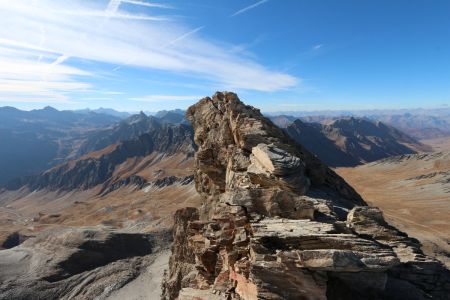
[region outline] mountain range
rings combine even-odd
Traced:
[[[372,121],[367,119],[351,117],[335,119],[327,124],[313,123],[307,123],[297,119],[290,124],[286,128],[287,133],[298,142],[303,145],[327,164],[334,167],[352,166],[373,161],[392,156],[432,151],[431,147],[424,144],[393,127],[385,124],[379,121]]]
[[[0,161],[0,185],[5,183],[14,178],[22,176],[32,175],[48,168],[69,157],[82,139],[91,131],[115,123],[121,119],[108,115],[91,112],[87,113],[79,113],[71,111],[61,111],[48,107],[38,110],[24,111],[9,107],[1,107],[0,112]]]
[[[185,118],[183,110],[161,111],[149,116],[143,113],[131,115],[104,108],[95,110],[61,111],[48,107],[39,110],[23,111],[10,107],[2,107],[0,111],[0,135],[3,146],[0,150],[0,166],[4,171],[0,176],[0,185],[8,183],[10,180],[33,175],[66,161],[76,159],[90,152],[100,150],[116,143],[136,138],[152,129],[164,124],[189,124]],[[327,163],[333,166],[348,166],[383,158],[391,155],[413,153],[430,150],[430,148],[401,132],[380,122],[365,118],[352,118],[304,117],[300,121],[295,117],[287,115],[271,117],[277,125],[286,129],[288,133]],[[439,121],[427,116],[432,121],[420,123],[422,127],[441,126],[437,129],[427,129],[427,133],[438,132],[440,137],[448,128],[445,120]],[[402,117],[391,116],[387,123],[395,121],[410,129],[416,117],[407,114]],[[371,138],[366,137],[369,126],[378,126]],[[351,120],[364,120],[348,125]],[[418,131],[425,132],[423,128]]]
[[[399,129],[417,139],[429,139],[433,138],[446,137],[450,136],[450,109],[444,107],[440,109],[408,109],[386,110],[334,111],[322,111],[300,112],[290,111],[267,114],[279,127],[286,127],[297,119],[307,122],[313,122],[325,124],[332,122],[333,120],[350,117],[369,119],[373,121],[379,121]]]
[[[271,121],[263,117],[258,110],[243,104],[234,93],[218,93],[211,98],[207,97],[187,111],[166,111],[149,116],[143,112],[122,118],[92,112],[72,113],[77,117],[58,129],[56,119],[28,116],[30,120],[52,132],[62,132],[61,136],[51,135],[47,140],[65,141],[65,155],[49,157],[49,164],[30,174],[10,178],[0,191],[0,249],[0,268],[0,300],[22,295],[23,299],[64,297],[69,290],[74,299],[109,298],[115,293],[148,291],[147,281],[155,280],[157,290],[162,281],[165,299],[174,299],[175,295],[201,299],[216,299],[217,289],[226,294],[236,283],[242,296],[255,289],[261,295],[278,295],[270,286],[279,286],[299,297],[303,290],[294,281],[272,282],[283,273],[309,282],[308,295],[323,295],[330,292],[363,300],[368,283],[376,282],[376,295],[418,294],[432,293],[440,297],[447,274],[432,256],[443,257],[446,250],[436,243],[426,244],[436,248],[423,254],[420,243],[387,224],[380,210],[366,206],[366,200],[377,201],[358,182],[357,175],[346,170],[360,170],[365,175],[367,163],[385,157],[385,165],[392,165],[399,155],[425,157],[416,160],[417,172],[404,180],[410,185],[421,179],[421,164],[445,164],[446,156],[431,160],[432,156],[418,152],[431,151],[429,147],[392,126],[365,118],[347,117],[309,122],[294,117],[282,116]],[[299,263],[290,261],[299,254],[308,273],[298,272]],[[17,132],[24,122],[19,117],[6,131]],[[405,185],[390,178],[384,185],[397,188]],[[225,269],[240,265],[230,277]],[[326,164],[335,167],[364,165],[360,167],[330,169]],[[168,269],[164,278],[160,260]],[[309,277],[312,273],[320,275],[316,282]],[[278,120],[283,122],[283,129],[273,125]],[[45,108],[58,118],[60,112]],[[247,282],[247,275],[259,279]],[[152,297],[159,297],[159,292],[151,291]],[[348,179],[357,189],[349,185],[343,178]],[[110,121],[92,121],[99,117]],[[438,181],[447,180],[441,173]],[[357,269],[358,277],[349,274]],[[249,246],[254,254],[246,253]],[[138,250],[128,251],[130,245]],[[167,251],[172,240],[172,251]],[[182,285],[191,281],[189,288]],[[400,170],[402,162],[394,168]],[[415,268],[412,275],[408,268]]]
[[[155,116],[148,116],[142,112],[123,119],[123,114],[110,113],[114,110],[105,109],[76,111],[61,111],[48,107],[38,110],[24,111],[9,107],[2,107],[0,111],[0,162],[0,167],[3,171],[0,175],[0,186],[6,184],[12,180],[17,180],[21,177],[32,176],[66,161],[76,159],[90,152],[96,151],[120,142],[137,138],[145,133],[158,130],[162,124],[185,124],[183,120],[184,116],[177,112],[162,112]]]

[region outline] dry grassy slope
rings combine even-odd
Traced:
[[[96,189],[65,193],[42,191],[18,198],[6,207],[0,207],[0,245],[9,234],[17,231],[25,235],[34,235],[48,228],[60,226],[86,226],[102,224],[120,228],[125,228],[135,231],[149,231],[170,228],[172,219],[172,215],[177,209],[188,206],[199,206],[200,198],[196,192],[193,184],[183,186],[175,184],[171,186],[160,188],[153,188],[141,190],[135,190],[130,186],[126,186],[103,197],[95,195]]]
[[[88,190],[75,190],[67,192],[42,190],[38,191],[31,191],[26,188],[16,191],[6,191],[0,192],[0,246],[8,235],[16,231],[26,235],[33,235],[48,228],[58,226],[78,226],[104,224],[120,228],[127,228],[131,230],[146,231],[171,227],[172,215],[178,208],[189,206],[199,206],[200,198],[195,189],[193,184],[183,185],[176,184],[162,188],[150,187],[138,190],[132,185],[125,186],[104,196],[97,195],[101,189],[100,185]],[[140,175],[149,181],[170,176],[184,177],[193,174],[193,158],[183,154],[176,154],[172,156],[165,156],[156,152],[148,156],[130,159],[115,168],[114,177],[119,178],[124,178],[130,175]]]
[[[390,158],[354,168],[343,168],[337,169],[337,173],[353,186],[364,198],[369,203],[382,209],[386,217],[391,223],[411,236],[419,239],[423,244],[424,251],[430,254],[435,254],[450,267],[450,152],[412,155]]]
[[[437,138],[421,140],[421,142],[432,147],[435,151],[450,151],[450,137],[445,137]]]
[[[169,156],[159,153],[153,153],[145,157],[136,157],[130,158],[116,167],[112,178],[125,178],[133,175],[137,175],[142,177],[148,181],[169,176],[175,176],[180,177],[189,176],[194,173],[193,162],[193,157],[190,157],[185,154],[179,153]]]

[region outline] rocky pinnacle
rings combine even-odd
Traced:
[[[175,214],[174,240],[170,268],[163,283],[163,298],[168,299],[418,299],[448,299],[450,292],[450,273],[441,263],[424,255],[418,242],[386,223],[381,212],[376,208],[367,206],[361,197],[341,178],[300,145],[291,140],[285,133],[262,115],[259,110],[241,102],[235,93],[218,92],[212,98],[206,97],[188,109],[186,116],[192,124],[198,149],[195,158],[195,187],[204,199],[202,208],[185,208]]]

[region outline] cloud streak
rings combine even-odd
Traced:
[[[257,7],[269,1],[267,0],[262,0],[243,8],[230,15],[230,17],[234,17],[244,13]]]
[[[95,88],[94,84],[89,82],[99,72],[109,72],[116,66],[127,66],[127,68],[168,73],[182,76],[187,79],[185,83],[189,83],[189,78],[206,82],[219,86],[224,89],[240,89],[260,91],[274,91],[286,89],[296,86],[301,80],[286,73],[270,69],[246,55],[231,51],[233,45],[213,42],[199,34],[203,27],[191,28],[178,21],[176,17],[151,13],[146,10],[146,14],[137,14],[126,10],[125,4],[143,6],[157,5],[158,12],[166,11],[163,5],[148,2],[133,0],[110,1],[108,5],[100,5],[98,1],[75,0],[42,1],[21,0],[23,1],[0,1],[0,84],[0,93],[4,91],[12,92],[11,86],[18,89],[29,84],[38,95],[52,95],[56,99],[66,99],[73,93]],[[239,13],[252,9],[247,7]]]
[[[185,39],[190,36],[198,32],[204,28],[206,26],[200,26],[186,33],[185,33],[171,41],[167,44],[164,46],[169,46],[174,44]]]
[[[165,4],[157,3],[153,3],[141,1],[133,0],[121,0],[122,3],[125,3],[132,4],[145,7],[158,8],[165,8],[163,9],[173,8],[170,6]]]
[[[195,101],[199,100],[204,97],[203,96],[183,95],[145,95],[145,96],[130,98],[130,100],[144,102],[157,102],[176,101]]]
[[[312,48],[313,51],[316,51],[322,48],[323,48],[323,44],[316,44],[318,45],[314,45]]]

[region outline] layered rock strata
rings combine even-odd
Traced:
[[[447,299],[450,293],[449,272],[438,262],[423,255],[419,243],[387,224],[378,208],[368,207],[358,194],[342,179],[302,147],[290,139],[284,132],[262,116],[259,110],[242,103],[234,93],[223,92],[201,100],[187,111],[187,117],[193,125],[197,145],[195,181],[197,191],[205,198],[201,209],[189,208],[177,212],[175,216],[174,241],[169,271],[163,284],[163,298],[168,299],[428,299]]]

